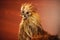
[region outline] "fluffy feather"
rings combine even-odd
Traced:
[[[21,12],[22,20],[20,24],[19,35],[19,40],[50,40],[50,37],[53,37],[45,31],[43,29],[40,23],[40,18],[39,14],[35,11],[33,6],[32,5],[27,3],[26,5],[26,3],[22,5],[21,8]]]

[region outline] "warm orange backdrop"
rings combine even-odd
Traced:
[[[53,1],[41,0],[0,0],[0,25],[1,23],[0,30],[1,30],[0,33],[0,37],[1,39],[0,40],[18,40],[18,36],[19,24],[21,20],[20,14],[20,10],[21,4],[25,2],[29,2],[30,3],[31,2],[37,9],[37,10],[40,14],[42,23],[41,23],[43,26],[44,30],[45,30],[51,34],[54,35],[52,34],[57,34],[57,27],[58,29],[57,24],[57,12],[58,8],[57,10],[58,6],[57,4],[59,3],[57,1]]]

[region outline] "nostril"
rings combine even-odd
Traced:
[[[24,17],[26,17],[25,14]]]

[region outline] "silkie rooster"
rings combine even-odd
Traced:
[[[56,40],[57,39],[56,36],[51,35],[49,34],[45,31],[44,31],[40,22],[40,17],[38,13],[37,13],[35,9],[32,5],[33,4],[26,3],[22,5],[21,8],[21,14],[22,20],[20,24],[19,33],[19,40]]]

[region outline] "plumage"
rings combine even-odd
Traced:
[[[40,22],[40,16],[39,15],[31,4],[26,3],[22,5],[21,8],[21,16],[22,18],[19,28],[20,26],[19,31],[19,40],[50,40],[50,37],[53,37],[45,31],[44,31]],[[51,38],[51,40],[52,40],[52,39]]]

